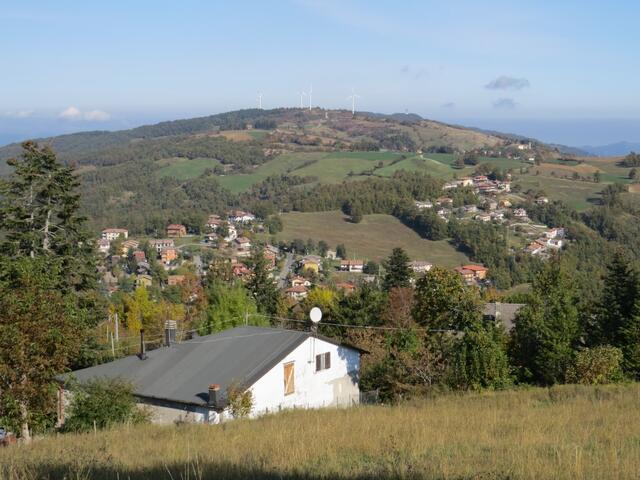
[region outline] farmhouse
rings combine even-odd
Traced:
[[[415,201],[415,206],[419,209],[428,209],[433,208],[433,203],[430,201]]]
[[[121,246],[121,251],[122,255],[127,255],[130,250],[134,249],[134,250],[138,248],[139,246],[139,242],[135,240],[130,239],[125,241],[124,241]]]
[[[286,296],[295,300],[299,300],[308,297],[308,290],[305,286],[301,285],[296,285],[298,286],[293,286],[285,290]]]
[[[360,260],[342,260],[341,262],[340,269],[344,271],[362,273],[364,269],[364,261]]]
[[[237,237],[234,241],[234,248],[240,251],[249,251],[251,248],[251,243],[249,238],[243,237]]]
[[[162,253],[160,252],[165,248],[172,248],[176,245],[173,239],[153,239],[149,241],[149,245],[153,248],[155,248],[158,253]]]
[[[162,263],[166,264],[170,263],[178,258],[178,253],[176,249],[172,247],[166,247],[168,248],[163,248],[160,253]]]
[[[200,423],[219,423],[230,418],[227,393],[230,386],[238,386],[252,393],[251,417],[288,408],[314,408],[351,405],[359,402],[359,370],[361,350],[310,332],[244,326],[182,342],[175,342],[176,332],[170,328],[165,330],[165,346],[145,353],[143,341],[140,354],[56,377],[61,385],[59,400],[60,423],[64,423],[64,404],[68,401],[70,393],[65,390],[65,382],[74,378],[81,382],[102,378],[122,378],[132,383],[138,403],[148,407],[155,423],[169,423],[182,421]]]
[[[205,226],[210,229],[215,231],[216,230],[221,226],[223,222],[220,216],[216,215],[210,215],[207,221]]]
[[[181,237],[186,236],[187,232],[186,233],[186,228],[184,225],[180,224],[172,224],[168,225],[166,230],[168,238],[169,237]]]
[[[128,230],[119,228],[107,228],[102,231],[102,238],[111,241],[115,240],[121,237],[124,239],[128,239]]]
[[[251,222],[255,220],[255,216],[251,213],[240,210],[233,210],[229,212],[228,217],[229,222],[236,223],[247,223]]]

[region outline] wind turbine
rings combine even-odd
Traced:
[[[303,97],[307,95],[306,94],[304,91],[302,91],[297,94],[300,96],[300,109],[304,108],[303,101]]]
[[[312,108],[312,84],[310,84],[309,95],[309,110],[313,109]]]
[[[359,95],[355,94],[354,90],[352,88],[352,94],[346,98],[349,99],[352,101],[352,115],[355,115],[355,102],[356,98],[361,98]]]
[[[257,92],[258,104],[258,108],[261,109],[262,109],[262,92],[260,91]]]

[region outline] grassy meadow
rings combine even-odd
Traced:
[[[393,216],[381,214],[365,215],[361,223],[355,224],[348,221],[346,216],[338,211],[305,213],[293,212],[282,215],[284,229],[276,238],[289,241],[298,238],[305,240],[311,238],[317,241],[324,240],[334,249],[339,242],[345,244],[348,256],[354,258],[380,261],[388,256],[394,247],[403,247],[412,259],[429,261],[435,264],[451,267],[457,266],[469,260],[465,255],[457,251],[446,241],[432,241],[424,239]]]
[[[341,410],[289,411],[253,420],[239,420],[216,426],[201,425],[120,427],[106,432],[52,436],[34,441],[32,445],[0,449],[0,479],[205,479],[378,479],[382,478],[439,479],[636,479],[640,470],[640,384],[600,387],[562,386],[545,389],[449,395],[386,406],[364,406]]]

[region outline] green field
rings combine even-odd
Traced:
[[[382,152],[297,152],[281,155],[257,167],[255,171],[249,174],[237,174],[221,176],[220,181],[223,186],[236,193],[248,190],[252,185],[272,175],[290,174],[302,177],[307,176],[316,176],[321,183],[339,183],[348,178],[350,172],[357,174],[365,170],[372,169],[381,161],[386,165],[400,156],[396,153]]]
[[[523,192],[531,189],[544,191],[548,197],[554,200],[561,200],[578,210],[584,210],[589,208],[600,199],[599,193],[605,186],[601,183],[585,182],[562,179],[544,176],[527,175],[518,177],[515,183],[521,185]]]
[[[295,410],[272,414],[253,420],[234,420],[218,425],[155,425],[121,426],[97,433],[50,435],[27,445],[0,448],[0,478],[9,480],[43,479],[146,480],[171,479],[342,480],[405,479],[493,480],[576,479],[618,480],[637,479],[640,468],[640,411],[638,405],[640,387],[636,382],[627,385],[590,387],[572,385],[493,392],[442,395],[394,404],[335,409]]]
[[[403,247],[412,259],[429,261],[437,265],[453,267],[469,261],[465,255],[457,251],[446,241],[431,241],[423,239],[393,216],[377,214],[365,216],[360,224],[349,223],[340,211],[326,212],[301,213],[295,212],[283,214],[284,231],[278,234],[276,238],[289,241],[298,238],[305,240],[309,238],[326,241],[333,250],[340,242],[346,245],[348,257],[378,261],[387,257],[394,247]]]
[[[197,177],[201,175],[208,169],[212,169],[221,164],[217,159],[207,158],[197,158],[193,159],[181,158],[175,158],[173,159],[168,159],[157,162],[163,165],[157,172],[158,175],[162,177],[174,177],[180,180],[185,180]]]

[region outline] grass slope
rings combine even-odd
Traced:
[[[89,479],[261,479],[369,479],[392,478],[455,479],[636,479],[640,469],[640,411],[637,407],[640,384],[600,387],[567,386],[504,392],[445,396],[393,406],[366,406],[342,410],[290,411],[253,420],[239,420],[217,426],[196,425],[123,427],[104,432],[44,438],[30,446],[0,449],[0,478],[13,479],[60,478]]]
[[[181,158],[162,160],[161,162],[165,165],[156,172],[161,177],[174,177],[180,180],[185,180],[197,177],[201,175],[208,169],[212,169],[221,164],[217,159],[207,158],[197,158],[193,159]]]
[[[403,247],[412,259],[426,260],[435,264],[452,267],[468,261],[465,255],[457,251],[447,241],[430,241],[419,237],[415,232],[404,225],[393,216],[378,214],[365,216],[360,224],[349,223],[343,213],[336,211],[325,212],[303,213],[293,212],[282,215],[284,230],[277,235],[277,239],[292,240],[296,238],[306,239],[325,240],[332,248],[341,243],[345,244],[349,256],[373,260],[380,260],[388,256],[394,247]]]

